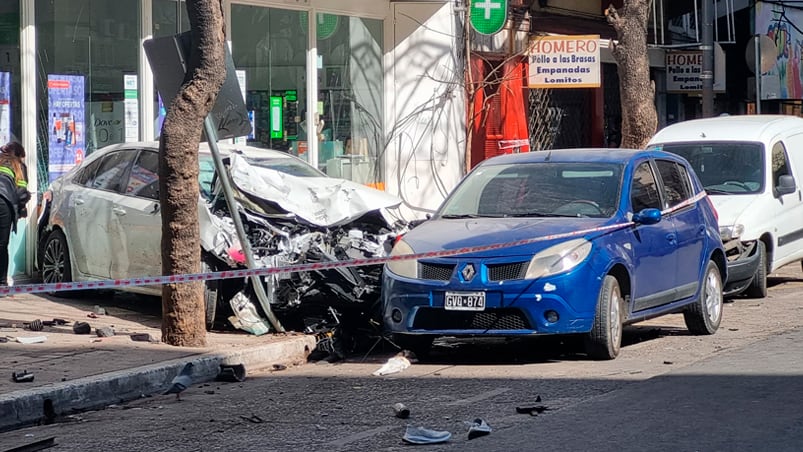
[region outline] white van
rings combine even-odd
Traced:
[[[803,179],[803,118],[779,115],[745,115],[741,116],[726,116],[686,121],[668,126],[658,132],[651,140],[648,147],[661,149],[680,155],[689,161],[703,184],[718,213],[720,232],[728,257],[728,278],[725,289],[726,294],[743,293],[749,297],[764,298],[767,292],[767,274],[787,264],[803,260],[803,197],[800,186]]]

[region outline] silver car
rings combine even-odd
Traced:
[[[229,172],[256,265],[266,267],[387,255],[396,236],[406,231],[406,224],[390,213],[402,201],[393,195],[347,180],[332,178],[294,156],[278,151],[223,144],[219,147]],[[158,179],[158,142],[116,144],[100,149],[49,186],[39,220],[38,268],[44,283],[130,278],[161,275],[161,220]],[[344,311],[376,313],[382,267],[378,266],[344,267],[320,272],[282,273],[263,278],[271,307],[287,329],[303,330],[318,322],[337,321]],[[213,160],[206,144],[200,146],[199,208],[203,269],[211,272],[245,267],[245,260],[228,207],[217,181]],[[248,280],[229,279],[206,282],[206,322],[212,329],[231,312],[236,316],[227,318],[236,326],[258,334],[238,323],[237,316],[258,304]],[[160,286],[120,287],[121,290],[159,296]]]

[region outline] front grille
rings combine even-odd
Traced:
[[[421,263],[420,266],[420,278],[428,280],[446,281],[450,280],[454,271],[454,264],[449,264]]]
[[[489,281],[498,281],[523,279],[529,264],[528,262],[521,262],[517,263],[495,264],[487,265],[488,271],[488,277]]]
[[[527,319],[520,310],[511,308],[494,309],[478,312],[445,310],[441,308],[422,308],[417,311],[413,324],[413,329],[432,330],[513,330],[532,329]]]

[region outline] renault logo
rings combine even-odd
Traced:
[[[476,274],[476,271],[473,265],[473,264],[468,263],[461,271],[461,277],[462,275],[464,281],[469,282],[471,281]]]

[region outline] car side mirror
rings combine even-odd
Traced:
[[[792,193],[796,190],[796,184],[793,176],[789,175],[781,175],[778,180],[778,184],[775,188],[775,194],[777,197]]]
[[[632,218],[632,221],[637,224],[643,224],[648,225],[655,224],[661,221],[662,215],[661,211],[656,208],[646,208],[634,214]]]

